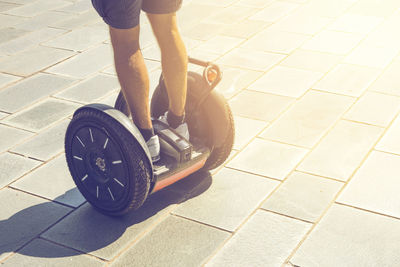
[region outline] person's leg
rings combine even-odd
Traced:
[[[179,32],[177,24],[176,13],[175,12],[167,14],[157,14],[147,13],[148,17],[157,40],[161,51],[161,55],[162,71],[169,98],[169,109],[175,116],[183,116],[185,107],[187,86],[187,70],[188,58],[186,48]]]
[[[135,123],[139,128],[146,129],[151,129],[152,125],[150,116],[149,101],[149,82],[148,73],[139,46],[139,26],[129,29],[118,29],[110,26],[110,33],[112,45],[114,52],[115,67],[121,87]]]

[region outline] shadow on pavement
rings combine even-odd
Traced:
[[[30,248],[30,244],[21,249],[24,244],[36,237],[58,219],[43,222],[43,218],[53,214],[51,213],[60,207],[52,202],[48,202],[29,207],[0,222],[0,260],[4,253],[15,251],[18,253],[31,256],[48,258],[74,256],[84,253],[89,253],[105,259],[111,259],[124,247],[135,239],[152,224],[165,217],[170,211],[169,206],[181,203],[206,191],[212,183],[212,178],[209,172],[198,172],[150,196],[141,208],[136,211],[131,212],[121,217],[108,217],[98,212],[87,203],[75,210],[41,235],[43,239],[52,241],[76,249],[76,251],[61,247],[63,249],[43,250]],[[63,214],[57,216],[61,218]]]

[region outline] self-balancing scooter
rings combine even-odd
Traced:
[[[130,118],[129,109],[121,91],[118,96],[114,108],[103,104],[92,104],[86,105],[76,110],[66,132],[65,143],[65,150],[68,166],[73,179],[81,193],[93,207],[105,214],[115,216],[124,214],[131,210],[138,209],[150,194],[159,190],[201,169],[208,170],[216,168],[226,160],[232,149],[234,138],[234,124],[232,114],[227,102],[219,93],[213,90],[222,78],[220,70],[216,65],[211,63],[189,58],[189,62],[204,67],[203,75],[193,72],[188,72],[188,88],[185,112],[191,140],[186,140],[161,121],[157,119],[168,110],[168,97],[162,76],[152,96],[151,103],[151,111],[153,127],[160,140],[161,148],[161,159],[153,164],[146,144],[139,131]]]

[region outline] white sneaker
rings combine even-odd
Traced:
[[[183,137],[188,141],[189,141],[189,135],[188,126],[186,122],[185,122],[181,124],[176,128],[174,129],[177,133]],[[159,120],[169,125],[167,119],[168,110],[164,115],[160,116]]]
[[[151,137],[146,143],[150,153],[152,160],[153,163],[158,161],[159,159],[160,161],[160,144],[159,139],[157,135],[155,135]]]

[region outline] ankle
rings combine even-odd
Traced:
[[[185,113],[184,113],[180,116],[175,115],[170,109],[167,114],[167,121],[170,126],[175,129],[176,128],[183,123],[184,123],[185,119]]]
[[[154,130],[153,128],[147,129],[138,128],[146,143],[152,136],[154,136],[155,135]]]

